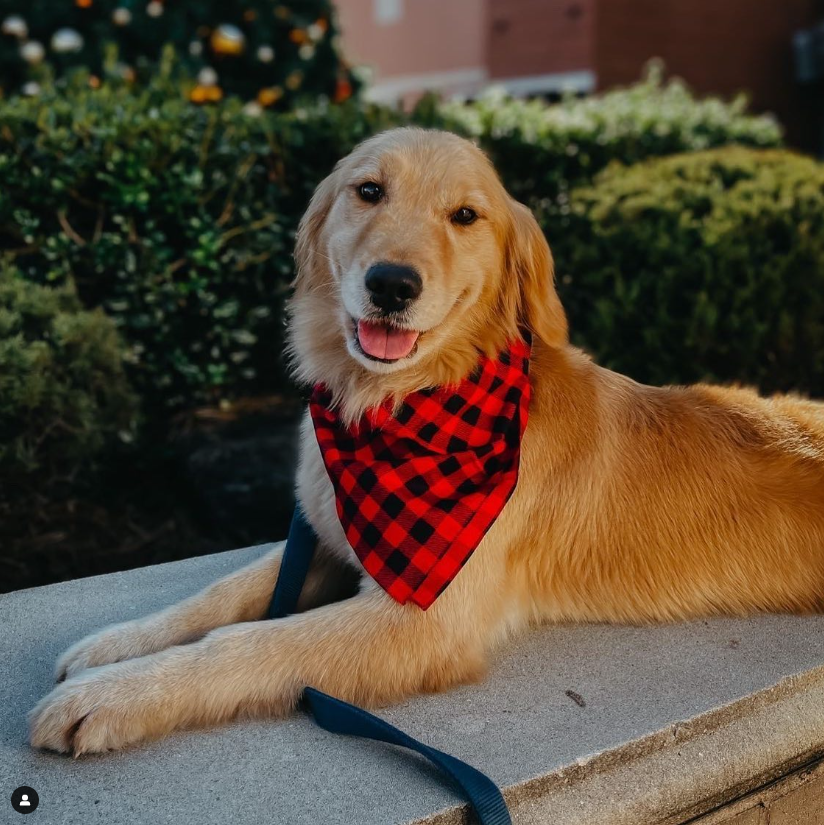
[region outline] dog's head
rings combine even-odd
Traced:
[[[549,346],[562,346],[567,340],[566,319],[554,288],[552,260],[546,241],[531,212],[508,196],[487,157],[470,142],[448,133],[407,128],[385,132],[360,144],[318,187],[299,228],[296,248],[297,276],[290,306],[289,346],[294,372],[301,381],[325,383],[353,417],[372,404],[425,387],[458,382],[470,372],[481,352],[494,356],[524,327]]]

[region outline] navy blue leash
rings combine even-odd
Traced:
[[[511,820],[500,790],[486,775],[464,762],[441,751],[427,746],[381,719],[362,709],[310,687],[305,687],[303,698],[318,725],[329,732],[373,739],[410,749],[425,757],[454,781],[477,814],[480,825],[511,825]],[[317,541],[315,534],[300,509],[296,506],[281,564],[280,572],[268,613],[268,619],[281,618],[293,613],[311,563]]]

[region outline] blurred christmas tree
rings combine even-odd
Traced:
[[[191,92],[192,100],[202,103],[220,99],[225,94],[236,94],[267,107],[287,107],[297,96],[326,96],[338,102],[352,95],[355,80],[340,54],[331,0],[299,0],[284,3],[277,0],[47,0],[0,0],[0,90],[5,94],[17,91],[36,95],[38,80],[51,70],[59,76],[79,67],[89,70],[93,86],[104,70],[106,55],[113,43],[119,59],[115,70],[125,78],[138,81],[153,69],[166,42],[175,46],[181,65],[198,82]]]

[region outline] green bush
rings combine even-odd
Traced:
[[[0,246],[28,278],[41,283],[75,283],[85,305],[102,306],[113,319],[130,347],[130,372],[135,385],[152,406],[175,408],[282,385],[278,356],[282,332],[282,303],[292,276],[292,250],[295,227],[314,185],[339,155],[383,121],[357,106],[327,107],[310,121],[300,114],[258,117],[245,114],[238,98],[210,108],[194,107],[158,80],[152,88],[137,91],[113,83],[93,92],[82,83],[46,93],[40,100],[13,98],[0,111]]]
[[[749,382],[766,391],[798,389],[824,397],[824,166],[813,159],[780,150],[760,151],[734,147],[655,160],[627,168],[618,166],[603,173],[593,186],[573,192],[571,213],[556,249],[559,280],[575,339],[592,351],[600,362],[649,383],[679,383],[702,379]]]
[[[32,284],[7,268],[0,271],[0,469],[3,498],[22,477],[47,484],[92,468],[95,458],[119,441],[132,439],[135,428],[135,399],[125,378],[120,344],[112,322],[99,311],[84,311],[70,287],[52,288]]]
[[[584,98],[571,98],[550,107],[537,100],[511,99],[494,90],[471,106],[455,103],[441,105],[437,110],[441,124],[474,138],[488,151],[512,195],[540,211],[551,232],[556,215],[567,210],[569,190],[588,181],[615,159],[629,165],[650,157],[701,150],[733,143],[757,147],[775,147],[781,144],[781,129],[772,118],[748,116],[743,95],[730,102],[713,97],[697,99],[680,80],[664,81],[660,66],[650,65],[644,80],[631,87]]]
[[[87,307],[102,306],[114,320],[129,349],[129,376],[151,413],[285,388],[285,376],[280,364],[283,331],[282,306],[293,271],[292,250],[297,223],[316,184],[357,142],[375,132],[407,121],[453,129],[475,138],[490,151],[504,181],[514,194],[536,207],[554,245],[572,186],[583,184],[612,159],[629,160],[723,142],[780,143],[780,131],[771,119],[746,117],[739,104],[695,100],[678,84],[663,85],[655,76],[631,90],[556,105],[492,99],[464,105],[424,102],[409,118],[387,108],[354,102],[253,116],[238,98],[198,108],[186,102],[168,67],[140,90],[112,81],[93,91],[81,80],[44,89],[38,98],[12,98],[0,110],[0,246],[27,278],[40,283],[74,283]]]

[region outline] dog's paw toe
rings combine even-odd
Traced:
[[[58,686],[33,709],[29,715],[30,742],[34,747],[77,756],[88,753],[96,753],[117,749],[143,738],[145,732],[140,722],[142,718],[140,708],[120,695],[116,685],[110,685],[105,673],[72,680]]]
[[[128,626],[122,625],[110,628],[84,638],[64,652],[59,658],[55,667],[55,678],[58,683],[72,678],[87,669],[118,662],[144,654],[143,647],[135,637],[135,633]]]

